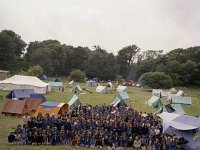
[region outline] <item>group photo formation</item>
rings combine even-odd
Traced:
[[[142,1],[138,0],[103,0],[99,1],[89,0],[61,0],[57,1],[51,0],[14,0],[10,1],[0,0],[0,114],[0,150],[51,150],[55,149],[64,150],[86,150],[90,149],[115,150],[200,150],[200,12],[200,1],[176,0],[163,1],[157,0]]]

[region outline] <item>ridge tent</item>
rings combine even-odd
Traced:
[[[161,90],[161,97],[163,98],[167,98],[168,96],[168,91],[165,91]]]
[[[40,93],[42,94],[46,93],[47,90],[51,90],[48,87],[49,84],[42,81],[36,77],[34,76],[25,76],[19,75],[16,75],[12,76],[12,77],[2,81],[0,81],[0,89],[2,90],[6,90],[10,91],[14,89],[33,89],[36,93]]]
[[[125,101],[118,98],[117,98],[115,99],[114,99],[112,103],[109,105],[115,106],[113,107],[117,107],[126,106],[126,102]]]
[[[190,97],[174,96],[172,96],[171,103],[176,104],[181,104],[188,105],[192,105],[192,102]]]
[[[181,90],[179,90],[176,94],[176,96],[183,96],[184,94],[185,93]]]
[[[153,89],[152,92],[152,96],[156,96],[160,98],[161,96],[161,91],[163,90],[159,89]]]
[[[49,86],[50,85],[52,89],[59,89],[63,87],[63,86],[62,82],[49,82]]]
[[[76,85],[72,90],[73,93],[80,93],[82,89],[81,88],[79,85]]]
[[[38,77],[40,80],[48,80],[47,76],[46,75],[42,75]]]
[[[66,114],[68,111],[68,104],[60,102],[47,101],[41,104],[40,105],[37,109],[34,115],[36,118],[40,112],[43,115],[41,116],[45,116],[48,112],[50,116],[55,115],[55,116],[62,115]]]
[[[58,77],[56,77],[53,82],[61,82],[61,79]]]
[[[199,146],[200,144],[200,140],[194,140],[194,136],[196,133],[200,133],[200,118],[187,115],[176,114],[172,113],[163,112],[163,113],[157,115],[163,120],[163,133],[166,133],[173,136],[173,135],[180,136],[184,137],[188,142],[185,146],[186,149],[196,150],[196,146]]]
[[[127,92],[127,88],[128,87],[124,86],[119,85],[116,90],[118,92]]]
[[[148,105],[151,107],[155,107],[154,108],[158,107],[161,103],[160,98],[156,96],[152,96],[148,101]]]
[[[72,80],[72,82],[71,80],[69,84],[72,86],[74,86],[76,84],[74,80]]]
[[[97,82],[92,80],[90,80],[85,83],[87,83],[87,87],[88,86],[94,87],[97,86]]]
[[[106,93],[107,91],[107,90],[106,86],[99,86],[101,85],[97,86],[96,91],[96,92],[101,93]]]
[[[76,107],[80,104],[80,100],[78,96],[74,95],[70,101],[68,103],[69,108],[71,111],[74,105]]]
[[[2,110],[2,114],[13,114],[22,115],[26,113],[30,112],[30,110],[27,106],[27,100],[17,100],[9,99],[5,99],[4,101],[4,105]]]
[[[114,99],[118,99],[122,100],[126,102],[130,100],[130,98],[128,94],[126,93],[128,92],[119,92],[115,97]]]
[[[32,94],[35,94],[35,91],[32,89],[13,89],[6,97],[6,98],[13,99],[21,99],[21,100],[25,98],[30,98],[31,93]]]
[[[163,112],[173,113],[182,114],[186,114],[184,110],[180,104],[170,104],[166,105],[162,105],[158,110],[156,113],[156,115],[161,114]]]

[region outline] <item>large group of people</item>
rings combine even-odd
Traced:
[[[50,116],[48,113],[43,117],[41,113],[36,117],[30,117],[26,114],[23,118],[23,124],[18,125],[14,132],[11,132],[8,138],[8,142],[12,144],[41,145],[64,145],[62,144],[70,145],[76,147],[83,147],[100,148],[107,147],[111,149],[116,148],[130,148],[146,150],[146,149],[165,150],[175,150],[177,146],[176,139],[162,133],[162,126],[161,122],[157,117],[153,117],[152,113],[139,112],[130,107],[116,107],[104,105],[102,106],[93,106],[89,105],[83,106],[81,104],[77,107],[74,107],[71,112],[61,115],[54,115]]]

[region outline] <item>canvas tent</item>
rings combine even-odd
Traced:
[[[78,96],[74,95],[70,101],[68,103],[69,108],[71,111],[74,106],[75,106],[75,107],[79,105],[80,104],[80,100]]]
[[[192,102],[190,97],[174,96],[172,96],[171,103],[176,104],[181,104],[188,105],[192,105]]]
[[[160,92],[162,98],[167,98],[168,96],[168,91],[165,91],[161,90],[161,94]]]
[[[118,98],[117,98],[115,99],[114,99],[112,103],[109,105],[115,106],[113,107],[117,107],[126,106],[126,102],[125,101]]]
[[[161,104],[160,99],[160,98],[156,96],[152,96],[148,101],[149,102],[147,102],[150,107],[154,107],[154,108],[159,106]]]
[[[72,86],[74,86],[76,84],[74,80],[72,80],[72,82],[71,80],[69,84]]]
[[[179,90],[176,94],[176,96],[183,96],[184,94],[185,93],[181,90]]]
[[[153,89],[152,92],[152,96],[156,96],[160,98],[161,96],[161,91],[163,90],[159,89]]]
[[[49,82],[49,86],[50,85],[52,89],[59,89],[63,87],[63,86],[62,82]]]
[[[158,110],[156,113],[157,114],[161,114],[163,112],[173,113],[182,114],[186,114],[184,110],[180,104],[169,104],[165,105],[162,105]]]
[[[30,98],[31,93],[32,94],[35,94],[35,91],[32,89],[13,89],[6,97],[6,98],[13,99],[19,99]]]
[[[171,135],[175,135],[184,137],[188,142],[186,145],[186,148],[189,149],[196,149],[195,147],[200,145],[200,140],[195,141],[194,138],[194,134],[200,132],[200,118],[186,115],[181,115],[179,114],[169,113],[164,112],[158,115],[163,121],[163,132]]]
[[[92,80],[90,80],[85,83],[87,83],[87,87],[88,86],[94,87],[97,86],[97,82]]]
[[[106,93],[107,91],[107,90],[106,86],[99,86],[101,85],[97,86],[96,91],[96,92],[101,93]]]
[[[116,90],[118,92],[127,92],[127,88],[128,87],[124,86],[119,85]]]
[[[72,90],[73,93],[80,93],[82,89],[81,88],[79,85],[76,85]]]
[[[41,116],[45,116],[48,112],[51,117],[53,115],[58,116],[58,114],[62,115],[67,113],[68,111],[68,104],[59,102],[47,101],[43,103],[37,108],[37,109],[34,115],[35,115],[36,118],[40,112],[43,115]]]
[[[114,99],[118,99],[122,100],[126,102],[130,100],[130,98],[128,94],[126,93],[128,92],[119,92],[114,98]]]
[[[47,90],[51,90],[48,87],[49,84],[42,81],[36,77],[34,76],[25,76],[19,75],[16,75],[12,76],[12,77],[2,81],[0,81],[0,89],[2,90],[6,90],[10,91],[14,89],[33,89],[36,93],[40,93],[42,94],[46,93]]]

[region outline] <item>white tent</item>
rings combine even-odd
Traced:
[[[74,86],[76,84],[74,80],[72,80],[69,84],[72,86]]]
[[[184,94],[185,93],[181,90],[179,90],[176,94],[176,96],[183,96]]]
[[[42,81],[36,77],[34,76],[27,76],[19,75],[16,75],[12,76],[12,77],[2,81],[0,81],[0,89],[3,90],[8,90],[10,91],[14,89],[33,89],[36,93],[40,93],[42,94],[46,93],[47,89],[49,92],[50,90],[49,84]]]
[[[152,96],[156,96],[160,98],[161,96],[161,91],[163,90],[159,89],[153,89],[152,92]]]
[[[127,92],[127,88],[128,87],[124,86],[119,85],[116,90],[118,92]]]
[[[107,90],[106,86],[100,86],[100,85],[96,88],[96,92],[101,93],[106,93],[107,91]]]

